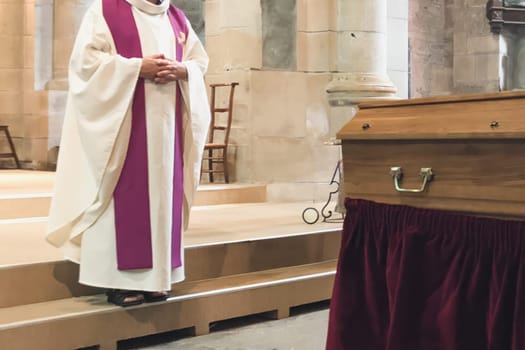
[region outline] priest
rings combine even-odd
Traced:
[[[184,280],[184,248],[182,232],[187,226],[194,192],[199,182],[202,153],[210,119],[209,108],[203,76],[207,68],[208,58],[202,45],[182,11],[170,4],[169,0],[95,0],[84,15],[72,52],[69,68],[69,89],[57,167],[55,191],[50,210],[47,239],[54,245],[62,248],[66,258],[80,264],[79,283],[108,289],[108,301],[122,306],[135,305],[143,302],[165,300],[172,284]]]

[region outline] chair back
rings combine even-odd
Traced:
[[[235,87],[240,84],[236,81],[231,83],[224,83],[210,84],[211,89],[210,104],[211,120],[208,138],[208,143],[212,144],[216,143],[228,145],[232,121],[233,111],[233,102]],[[221,102],[221,97],[223,97],[227,95],[227,103]],[[229,87],[229,91],[220,91],[220,89],[225,90]],[[221,92],[225,92],[222,95]]]

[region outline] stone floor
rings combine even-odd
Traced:
[[[213,325],[211,334],[195,337],[190,336],[187,332],[181,331],[126,341],[119,344],[118,350],[321,350],[325,348],[328,320],[328,302],[314,304],[293,308],[289,318],[271,321],[264,315],[257,315],[226,321],[222,321]]]

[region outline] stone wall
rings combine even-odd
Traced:
[[[0,56],[0,124],[9,126],[12,135],[14,139],[17,150],[21,150],[23,145],[22,140],[24,133],[23,104],[24,78],[24,28],[23,21],[19,20],[24,18],[24,3],[16,0],[0,0],[0,48],[2,52]],[[7,144],[3,139],[3,135],[0,135],[0,153],[7,149]]]
[[[445,0],[409,0],[410,76],[410,97],[499,91],[500,87],[501,64],[504,54],[500,54],[500,40],[498,36],[491,34],[485,14],[486,0],[467,0],[463,1]]]
[[[207,77],[208,82],[222,82],[237,81],[241,84],[236,91],[231,139],[231,159],[233,171],[232,180],[242,182],[260,182],[269,184],[269,200],[291,200],[320,198],[327,194],[324,190],[339,156],[339,148],[322,145],[329,131],[328,112],[325,88],[331,78],[330,49],[330,20],[331,12],[325,1],[214,0],[205,2],[206,26],[206,45],[210,58],[210,67]],[[278,23],[287,23],[284,27]]]
[[[13,136],[16,150],[25,167],[32,167],[47,160],[47,118],[38,113],[38,95],[34,90],[34,14],[35,2],[31,0],[0,0],[0,49],[2,53],[0,57],[0,124],[9,126],[10,133]],[[6,149],[7,144],[0,134],[0,152]]]
[[[204,9],[204,0],[170,0],[173,4],[183,10],[185,14],[190,22],[194,30],[198,36],[201,42],[205,43],[205,32]]]

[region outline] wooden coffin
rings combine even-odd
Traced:
[[[338,138],[342,140],[343,164],[343,189],[348,197],[367,199],[384,203],[413,205],[419,207],[450,210],[476,214],[502,217],[525,218],[525,92],[504,92],[500,93],[441,97],[360,104],[356,116],[339,131]],[[396,178],[399,191],[395,187]]]

